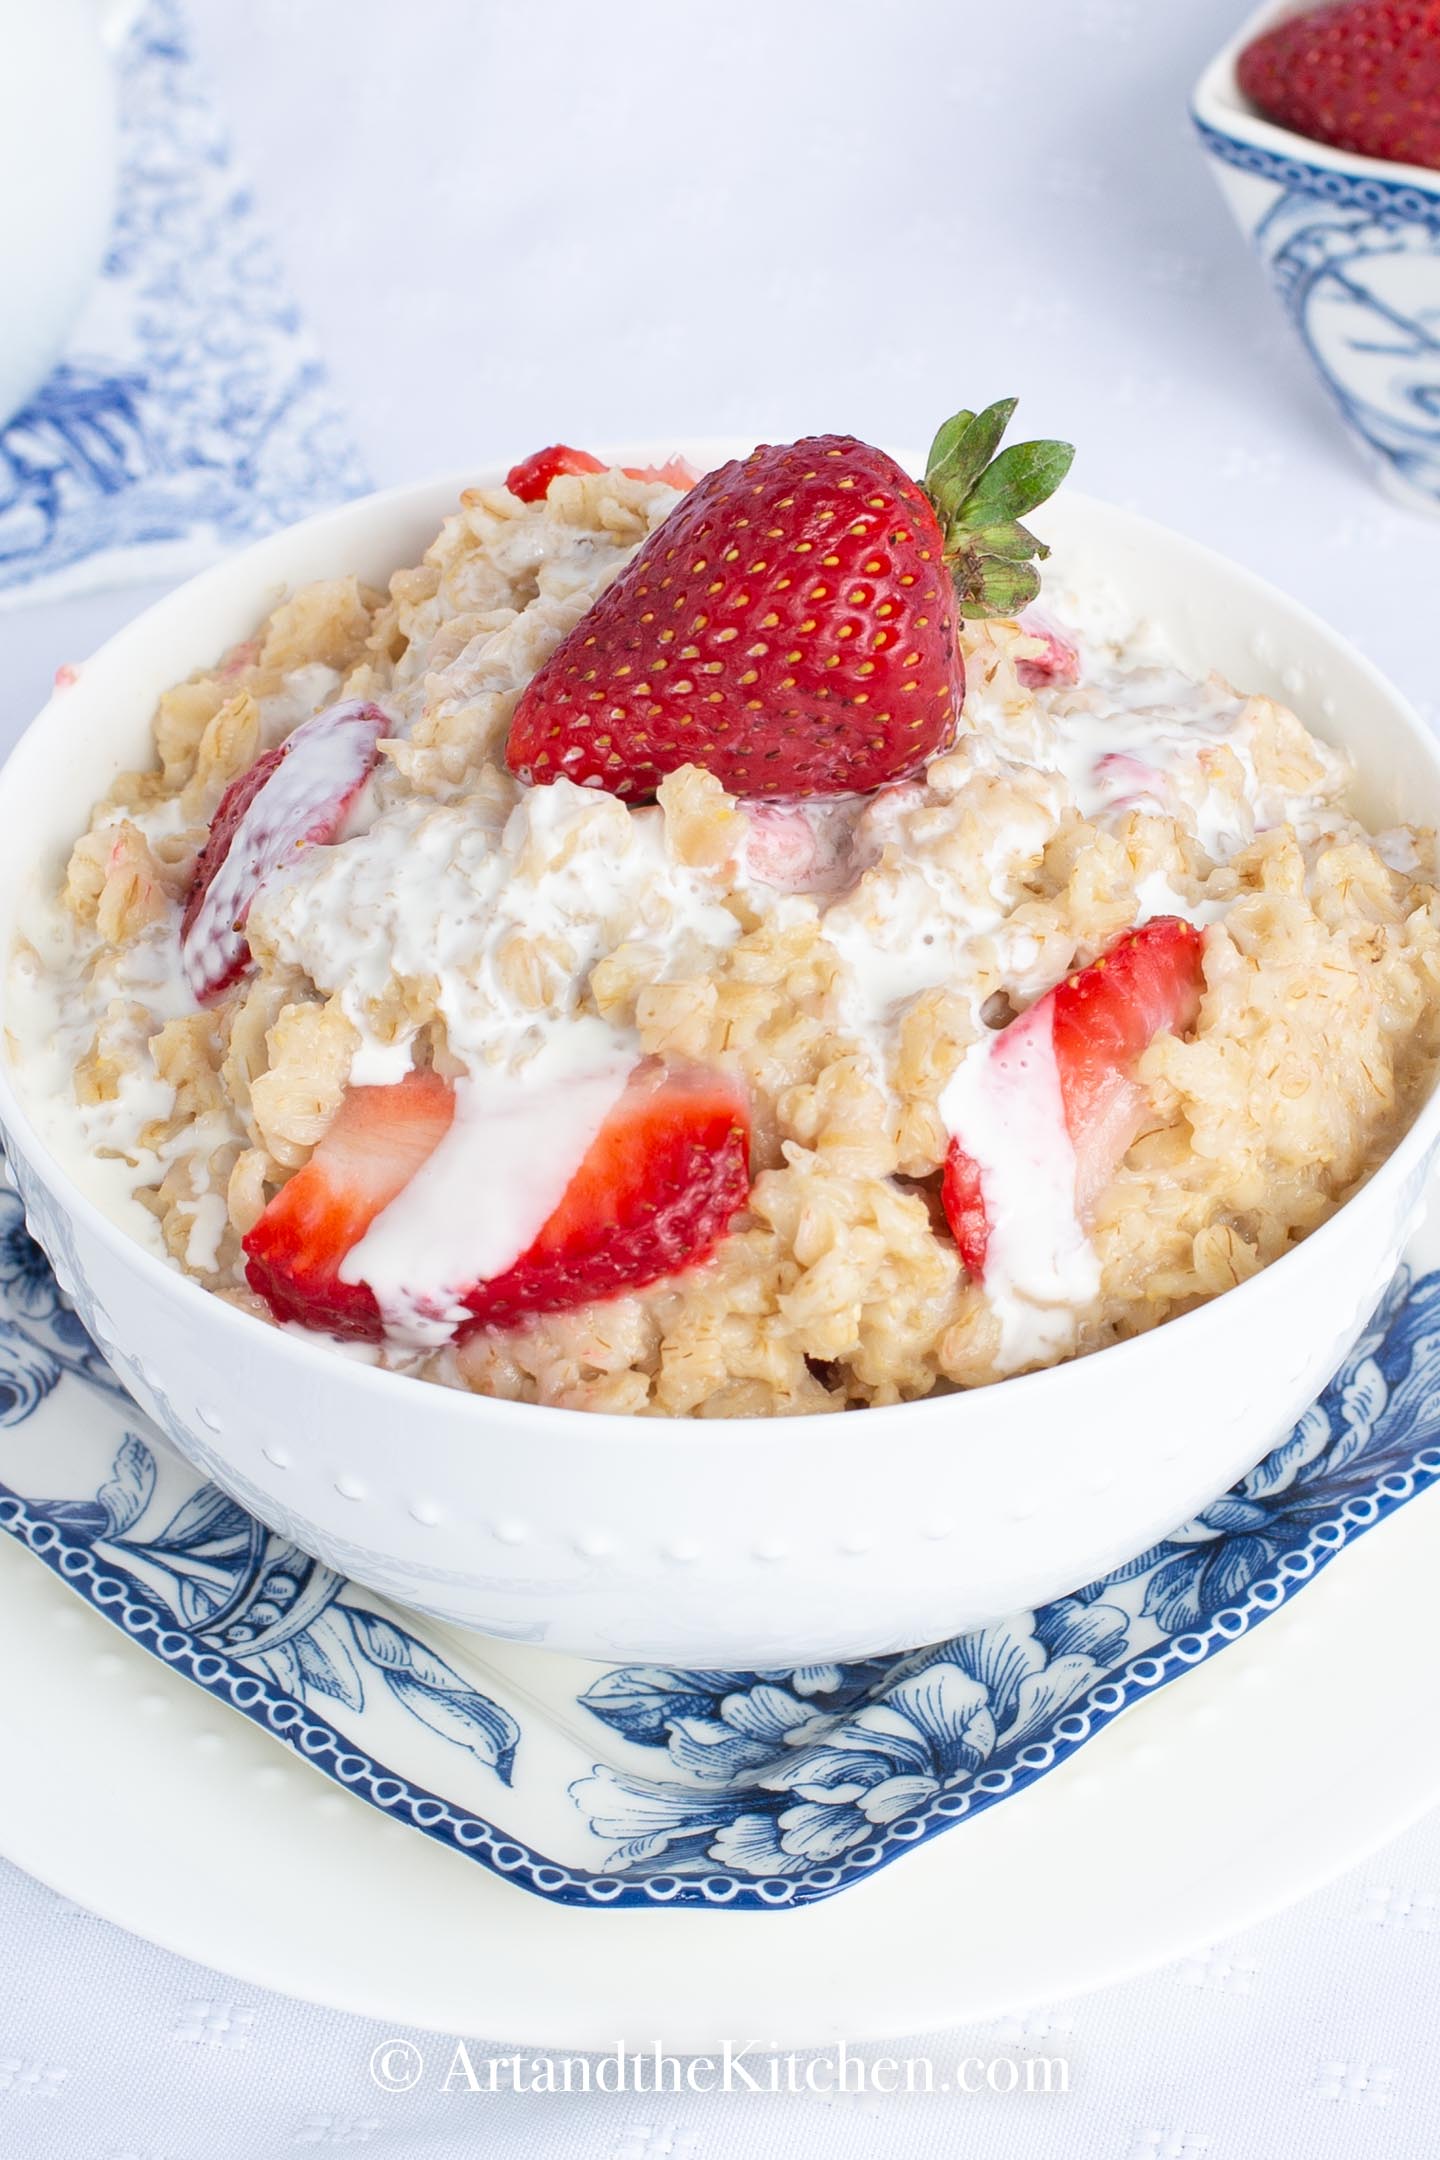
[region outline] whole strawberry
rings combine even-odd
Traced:
[[[869,791],[913,772],[954,737],[965,691],[955,617],[1015,613],[1036,596],[1042,547],[1018,520],[1058,486],[1074,455],[1068,444],[1028,442],[995,454],[1016,402],[1008,399],[977,415],[962,411],[938,433],[922,488],[883,452],[849,437],[822,436],[760,449],[701,478],[526,687],[513,718],[507,756],[512,771],[533,785],[563,777],[635,800],[651,796],[667,772],[695,763],[739,795],[795,797]]]
[[[1310,139],[1381,160],[1440,168],[1440,0],[1341,0],[1285,20],[1247,46],[1238,63],[1239,86],[1265,117]]]

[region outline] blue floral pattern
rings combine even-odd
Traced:
[[[1064,1599],[1033,1616],[974,1633],[911,1659],[830,1668],[834,1682],[806,1696],[798,1675],[668,1674],[608,1676],[581,1700],[610,1723],[620,1694],[664,1701],[660,1730],[670,1763],[692,1783],[655,1781],[599,1766],[571,1794],[612,1847],[612,1865],[633,1867],[662,1860],[666,1869],[708,1862],[750,1876],[791,1876],[837,1861],[879,1829],[908,1824],[942,1793],[954,1792],[1051,1725],[1060,1712],[1102,1676],[1125,1643],[1129,1618],[1118,1608]],[[698,1683],[684,1711],[675,1712],[683,1677]]]
[[[367,1682],[384,1686],[414,1718],[509,1781],[520,1730],[511,1716],[466,1681],[411,1633],[368,1605],[349,1582],[257,1523],[214,1486],[202,1485],[176,1512],[147,1528],[157,1485],[155,1453],[141,1436],[128,1432],[94,1501],[32,1499],[27,1506],[32,1519],[82,1533],[100,1562],[123,1573],[148,1600],[205,1647],[214,1646],[270,1680],[276,1690],[299,1702],[325,1698],[359,1713],[365,1711]]]
[[[117,219],[103,273],[63,363],[0,435],[0,590],[33,599],[43,585],[90,565],[96,578],[171,573],[361,491],[367,484],[249,195],[236,172],[222,125],[196,74],[182,18],[173,0],[149,0],[128,38],[120,63],[121,173]]]
[[[1228,136],[1196,119],[1202,142],[1213,157],[1272,187],[1271,199],[1254,225],[1253,242],[1319,374],[1349,423],[1399,481],[1440,507],[1440,191],[1310,164]]]
[[[265,1528],[213,1485],[201,1484],[172,1512],[159,1500],[156,1449],[135,1431],[126,1431],[95,1495],[26,1498],[29,1520],[83,1540],[97,1562],[124,1575],[140,1594],[204,1646],[224,1650],[294,1700],[327,1698],[360,1713],[366,1708],[366,1681],[383,1686],[414,1718],[509,1780],[520,1730],[511,1716],[466,1682],[412,1634],[378,1611],[342,1577]],[[17,1197],[0,1194],[0,1292],[10,1316],[0,1319],[0,1428],[25,1422],[67,1373],[87,1381],[129,1412],[134,1408],[63,1297],[41,1249],[28,1235]]]
[[[1302,192],[1283,196],[1257,229],[1256,244],[1319,372],[1352,425],[1412,485],[1440,501],[1440,228],[1431,223],[1359,212],[1339,215]]]
[[[872,1845],[879,1830],[910,1838],[924,1834],[926,1811],[943,1797],[950,1819],[1013,1787],[1016,1771],[1050,1766],[1072,1705],[1098,1702],[1138,1669],[1149,1684],[1158,1652],[1171,1648],[1184,1663],[1203,1644],[1199,1631],[1241,1611],[1258,1586],[1268,1599],[1294,1559],[1350,1505],[1372,1520],[1382,1479],[1414,1474],[1419,1440],[1427,1478],[1440,1463],[1440,1315],[1440,1277],[1428,1277],[1413,1293],[1402,1271],[1336,1380],[1285,1440],[1248,1477],[1159,1544],[1072,1598],[902,1660],[759,1675],[629,1668],[607,1674],[581,1697],[582,1705],[618,1732],[665,1757],[663,1775],[597,1765],[571,1795],[609,1847],[613,1867],[681,1874],[717,1866],[746,1877],[807,1876]]]
[[[596,1669],[578,1696],[581,1715],[606,1752],[576,1729],[570,1663],[543,1655],[519,1679],[494,1644],[455,1656],[443,1654],[424,1623],[322,1565],[252,1515],[140,1423],[23,1229],[18,1198],[0,1195],[0,1523],[133,1640],[379,1808],[545,1898],[584,1905],[785,1907],[834,1895],[917,1844],[1033,1782],[1142,1696],[1221,1649],[1285,1601],[1348,1542],[1440,1476],[1440,1272],[1412,1283],[1403,1270],[1335,1380],[1285,1440],[1246,1478],[1150,1550],[1070,1598],[903,1657],[752,1672],[633,1666]],[[68,1389],[76,1417],[49,1416]]]
[[[82,1379],[128,1408],[130,1401],[57,1283],[46,1255],[27,1230],[23,1205],[12,1189],[0,1191],[0,1375],[0,1427],[16,1424],[30,1416],[66,1374]],[[8,1176],[8,1167],[0,1156],[0,1176]]]

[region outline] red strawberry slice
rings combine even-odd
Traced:
[[[1440,0],[1349,0],[1290,15],[1250,43],[1240,55],[1237,68],[1239,87],[1266,118],[1309,139],[1381,160],[1440,168]]]
[[[1080,671],[1080,656],[1078,650],[1049,619],[1037,610],[1028,610],[1021,616],[1019,626],[1029,636],[1043,641],[1045,649],[1042,654],[1016,662],[1016,673],[1021,684],[1029,688],[1041,688],[1077,683]]]
[[[1203,982],[1203,933],[1179,917],[1156,917],[1127,934],[1098,960],[1065,979],[1009,1027],[998,1032],[981,1054],[1004,1058],[1016,1031],[1049,1028],[1067,1130],[1075,1153],[1077,1211],[1082,1213],[1109,1181],[1136,1134],[1145,1109],[1145,1094],[1133,1077],[1135,1064],[1155,1035],[1165,1029],[1180,1034],[1194,1024]],[[941,1191],[945,1213],[966,1268],[977,1278],[984,1275],[990,1231],[982,1166],[968,1153],[963,1132],[951,1139]]]
[[[557,444],[533,453],[513,467],[507,475],[505,484],[512,494],[527,503],[543,499],[554,479],[566,474],[594,474],[606,470],[603,462],[590,454],[566,445]],[[628,477],[642,481],[661,482],[683,491],[694,485],[697,476],[693,468],[682,457],[674,456],[659,466],[621,468]]]
[[[658,465],[622,468],[627,477],[646,482],[660,482],[685,493],[695,485],[699,477],[697,470],[684,458],[677,453]]]
[[[1160,770],[1128,752],[1108,752],[1095,759],[1091,783],[1101,791],[1105,805],[1111,808],[1148,802],[1159,807],[1166,799],[1166,779]]]
[[[514,466],[506,476],[505,486],[522,501],[531,502],[543,499],[554,479],[566,474],[598,473],[605,469],[600,460],[585,452],[564,444],[555,444],[534,452]]]
[[[635,1290],[708,1257],[748,1199],[750,1119],[746,1096],[728,1076],[706,1069],[641,1067],[605,1121],[559,1203],[530,1248],[508,1269],[464,1298],[478,1325],[509,1326],[531,1314],[556,1311]]]
[[[814,875],[821,857],[820,840],[810,816],[802,808],[756,803],[749,811],[742,859],[749,876],[780,889],[802,890]]]
[[[213,1003],[244,972],[250,956],[244,928],[253,899],[267,876],[307,846],[332,841],[377,758],[379,741],[390,725],[378,707],[356,701],[327,708],[310,718],[230,785],[219,804],[198,862],[181,922],[182,957],[189,985],[200,1003]]]
[[[473,1316],[461,1335],[637,1289],[706,1258],[748,1198],[749,1113],[744,1095],[728,1077],[707,1071],[640,1067],[607,1118],[538,1237],[511,1267],[452,1301],[446,1286],[436,1285],[437,1298],[466,1305]],[[308,1164],[291,1178],[244,1240],[249,1283],[279,1317],[356,1338],[379,1340],[385,1329],[371,1287],[338,1279],[343,1260],[443,1138],[454,1114],[454,1092],[433,1074],[416,1073],[397,1086],[352,1088]],[[462,1192],[455,1205],[474,1204]]]
[[[243,1240],[249,1286],[267,1301],[276,1317],[347,1336],[378,1340],[382,1328],[375,1298],[367,1285],[341,1282],[339,1266],[378,1215],[403,1189],[448,1131],[456,1109],[453,1088],[435,1073],[417,1070],[395,1085],[351,1087],[309,1161],[288,1180]]]
[[[1021,443],[995,457],[1015,401],[961,414],[939,431],[923,489],[883,452],[847,436],[821,436],[756,451],[701,478],[529,683],[514,714],[507,754],[512,771],[533,785],[563,777],[637,800],[651,796],[666,773],[693,762],[744,796],[801,796],[870,791],[915,770],[952,738],[966,687],[955,635],[955,614],[1011,613],[1034,597],[1039,582],[1030,557],[1045,552],[1017,519],[1052,491],[1071,461],[1068,445]]]

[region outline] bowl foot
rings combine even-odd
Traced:
[[[1422,486],[1411,480],[1389,459],[1382,457],[1372,459],[1372,467],[1383,491],[1395,501],[1404,507],[1432,517],[1440,517],[1440,492]]]

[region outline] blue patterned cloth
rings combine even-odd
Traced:
[[[311,1557],[279,1521],[268,1527],[205,1475],[207,1452],[90,1300],[69,1221],[24,1166],[20,1194],[0,1189],[0,1525],[137,1645],[244,1715],[353,1794],[520,1888],[565,1905],[769,1909],[827,1898],[1033,1784],[1144,1697],[1218,1654],[1285,1604],[1354,1538],[1440,1479],[1440,1271],[1400,1272],[1323,1395],[1258,1466],[1168,1536],[1072,1595],[911,1653],[757,1671],[584,1664],[538,1649],[465,1637],[380,1594],[373,1554],[369,1588]],[[125,1383],[144,1389],[156,1423],[141,1418]]]
[[[147,0],[119,58],[121,180],[117,221],[101,277],[60,366],[0,436],[0,606],[155,576],[182,576],[208,558],[365,489],[365,476],[204,85],[198,80],[183,19],[173,0]]]

